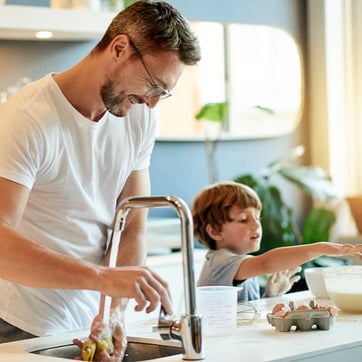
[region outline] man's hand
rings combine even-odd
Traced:
[[[125,312],[127,304],[122,304],[111,310],[110,321],[110,326],[112,333],[114,348],[113,354],[111,358],[103,360],[109,362],[113,361],[115,362],[122,361],[127,347],[127,337],[125,325]]]
[[[274,297],[279,296],[285,293],[290,290],[294,283],[300,280],[300,275],[295,275],[301,271],[301,267],[297,267],[274,273],[268,278],[265,290],[264,297]]]
[[[111,310],[110,328],[106,326],[99,315],[94,318],[89,336],[87,340],[83,342],[78,339],[74,339],[73,343],[81,349],[81,356],[77,358],[77,360],[110,362],[122,362],[127,346],[127,338],[124,323],[124,314],[118,310]]]
[[[135,310],[141,312],[144,308],[148,314],[149,313],[154,311],[161,303],[168,315],[173,315],[171,295],[167,282],[149,268],[145,266],[139,267],[126,266],[116,268],[102,267],[102,276],[100,279],[101,285],[99,288],[103,294],[112,296],[114,298],[134,298],[136,303]]]

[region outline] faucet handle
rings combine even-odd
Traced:
[[[158,325],[155,329],[160,335],[162,339],[167,340],[172,339],[172,328],[174,321],[166,312],[163,306],[164,305],[161,305],[159,314]]]

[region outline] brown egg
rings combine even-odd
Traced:
[[[304,304],[299,305],[296,309],[297,310],[309,310],[311,309],[308,305]]]
[[[282,314],[279,312],[283,312],[286,313],[290,311],[290,309],[288,305],[284,303],[278,303],[273,307],[272,312],[273,315],[277,313],[280,314]]]
[[[327,306],[327,310],[328,310],[331,316],[336,316],[337,314],[337,310],[336,308],[331,306]]]

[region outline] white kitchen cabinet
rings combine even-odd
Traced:
[[[78,41],[99,39],[103,34],[116,13],[108,11],[74,10],[72,9],[55,9],[47,7],[24,6],[14,5],[2,5],[0,8],[0,39],[13,40],[39,40],[35,37],[35,33],[39,31],[51,31],[54,37],[46,40],[59,41]]]

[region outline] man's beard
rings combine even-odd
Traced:
[[[125,100],[129,100],[125,92],[123,91],[116,95],[114,91],[113,84],[112,82],[109,82],[102,86],[101,91],[101,96],[105,106],[108,111],[112,114],[118,117],[122,117],[126,115],[127,111],[127,110],[122,109],[122,105]]]

